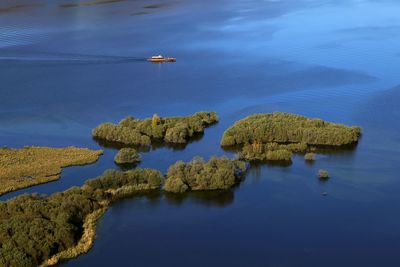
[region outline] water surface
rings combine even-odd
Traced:
[[[138,166],[156,168],[164,172],[177,160],[190,160],[193,156],[234,155],[219,146],[220,137],[225,129],[236,120],[257,112],[287,111],[336,122],[362,126],[365,132],[356,149],[321,154],[313,165],[306,164],[300,155],[295,157],[291,166],[253,165],[242,184],[228,192],[198,193],[179,197],[161,194],[124,200],[113,205],[98,223],[98,237],[92,250],[87,254],[64,264],[71,266],[108,266],[113,265],[160,266],[399,266],[400,233],[399,196],[400,183],[396,169],[400,157],[399,119],[400,83],[397,67],[400,63],[400,18],[400,5],[397,1],[307,0],[257,1],[253,0],[179,1],[26,0],[8,1],[0,3],[0,146],[16,147],[28,145],[63,146],[72,145],[105,149],[105,154],[96,164],[65,169],[59,181],[4,195],[2,200],[27,192],[52,193],[83,184],[86,179],[98,176],[107,168],[118,168],[112,161],[117,149],[103,146],[91,139],[91,129],[103,121],[117,122],[127,115],[143,118],[156,113],[162,116],[187,115],[200,110],[217,110],[221,121],[184,148],[156,147],[142,154],[143,162]],[[159,53],[178,58],[174,64],[148,64],[145,57]],[[332,178],[323,184],[315,177],[319,168],[328,169]]]

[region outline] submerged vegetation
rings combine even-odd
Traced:
[[[4,148],[0,148],[0,195],[9,192],[35,185],[52,181],[59,179],[62,168],[75,165],[83,165],[92,163],[98,160],[103,151],[99,150],[95,151],[84,148],[69,147],[65,148],[33,147],[27,147],[20,149]]]
[[[121,148],[115,157],[114,159],[115,163],[120,164],[131,164],[140,162],[141,160],[140,154],[134,149],[132,148]]]
[[[357,142],[361,134],[361,128],[354,126],[348,126],[326,122],[320,119],[312,119],[302,116],[293,114],[277,112],[278,113],[252,115],[237,122],[224,132],[221,142],[221,146],[241,146],[241,152],[239,152],[239,158],[252,161],[256,160],[267,161],[290,161],[293,153],[305,153],[317,146],[326,146],[337,147],[350,145]],[[311,153],[306,156],[311,158]]]
[[[49,196],[31,195],[22,195],[6,202],[0,202],[0,266],[37,266],[41,264],[45,266],[56,264],[60,261],[75,257],[89,250],[95,238],[95,222],[101,216],[112,201],[140,192],[145,192],[160,188],[163,177],[159,171],[148,169],[136,169],[127,172],[107,171],[101,176],[95,179],[87,181],[82,187],[74,187],[66,191]]]
[[[206,163],[203,158],[197,157],[187,163],[179,161],[170,167],[167,174],[167,178],[163,189],[168,192],[178,193],[182,193],[187,191],[229,189],[239,182],[244,176],[247,167],[245,162],[237,160],[232,160],[225,157],[213,157]]]
[[[199,112],[190,116],[172,117],[161,118],[156,114],[151,118],[141,120],[130,116],[122,120],[119,124],[107,123],[102,124],[95,128],[92,132],[93,137],[97,139],[124,144],[125,145],[149,145],[156,140],[162,140],[167,143],[183,144],[188,142],[191,137],[197,133],[203,133],[206,127],[217,122],[218,118],[216,112]]]

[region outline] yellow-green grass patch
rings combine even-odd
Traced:
[[[45,183],[59,179],[62,169],[69,166],[84,165],[96,162],[103,151],[101,150],[92,150],[85,148],[68,147],[64,148],[36,147],[25,147],[20,149],[8,148],[0,148],[0,195],[13,191],[39,184]]]

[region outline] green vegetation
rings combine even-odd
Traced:
[[[322,169],[318,171],[318,177],[321,179],[325,179],[329,178],[329,174],[328,171],[324,170],[323,171]]]
[[[21,149],[0,148],[0,195],[23,188],[52,181],[59,179],[62,168],[75,165],[83,165],[92,163],[98,160],[99,156],[104,152],[100,150],[95,151],[84,148],[69,147],[65,148],[33,147],[26,147]]]
[[[240,181],[244,175],[247,167],[244,161],[232,160],[225,157],[213,157],[206,163],[201,157],[195,157],[192,161],[187,163],[179,161],[170,167],[167,174],[167,178],[165,182],[164,189],[166,191],[176,193],[181,193],[192,190],[208,190],[229,189]]]
[[[162,174],[159,171],[151,169],[141,169],[136,169],[124,172],[119,171],[111,170],[106,171],[101,177],[95,179],[89,180],[84,184],[84,189],[86,185],[94,190],[100,189],[99,190],[109,193],[111,192],[114,197],[124,196],[131,193],[138,191],[149,190],[153,190],[159,188],[164,179]]]
[[[37,266],[41,264],[45,266],[56,264],[60,261],[74,257],[89,250],[95,238],[95,222],[101,216],[112,201],[140,192],[145,192],[160,188],[163,177],[161,173],[155,170],[147,169],[136,169],[128,172],[108,171],[98,178],[88,181],[81,187],[74,187],[66,191],[49,196],[31,195],[22,195],[6,202],[0,202],[0,266]]]
[[[114,159],[115,163],[120,164],[131,164],[140,162],[141,160],[140,154],[134,149],[132,148],[121,148],[115,157]]]
[[[315,161],[316,154],[311,152],[310,153],[306,153],[304,157],[305,160],[308,161]]]
[[[221,146],[242,146],[240,153],[238,158],[253,161],[257,160],[264,161],[290,161],[293,153],[301,153],[310,151],[316,146],[328,146],[333,147],[346,146],[357,142],[361,134],[361,127],[347,126],[340,124],[329,123],[319,119],[310,119],[303,116],[292,114],[278,112],[269,114],[255,114],[238,121],[224,132],[221,142]],[[306,156],[311,158],[313,154],[310,153]]]
[[[244,145],[241,152],[239,152],[238,157],[245,160],[254,161],[258,160],[261,161],[290,161],[292,157],[292,152],[303,152],[307,149],[307,145],[303,143],[293,144],[287,144],[269,143],[265,144],[258,142],[254,142],[256,143],[248,144]]]
[[[312,119],[302,116],[293,114],[277,112],[269,114],[255,114],[238,121],[232,126],[224,132],[221,142],[221,146],[231,146],[257,142],[266,143],[304,143],[308,145],[316,145],[339,146],[356,143],[361,135],[361,127],[348,126],[326,122],[320,119]]]
[[[205,128],[206,127],[217,122],[218,118],[216,112],[199,112],[190,116],[174,117],[161,118],[156,114],[151,118],[140,120],[130,116],[122,120],[119,124],[105,123],[98,126],[92,132],[93,137],[102,140],[120,143],[126,145],[150,145],[155,140],[163,140],[167,143],[171,143],[182,144],[187,143],[192,136],[197,133],[203,133]]]

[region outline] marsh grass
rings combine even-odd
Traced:
[[[103,154],[102,150],[96,151],[84,148],[69,147],[65,148],[35,147],[25,147],[21,149],[0,148],[0,195],[9,192],[39,184],[45,183],[59,179],[62,169],[69,166],[86,165],[94,162],[98,160],[99,156]]]

